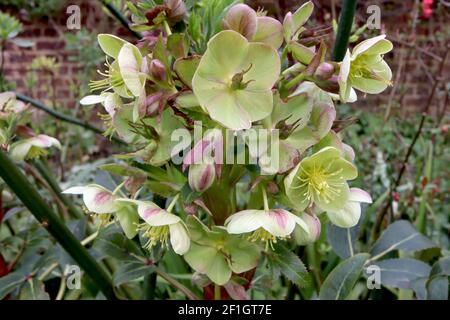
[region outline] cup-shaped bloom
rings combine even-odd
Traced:
[[[113,193],[107,189],[99,185],[95,184],[91,184],[86,186],[74,186],[62,192],[65,194],[74,194],[83,196],[83,201],[87,209],[91,212],[101,214],[113,213],[118,209],[114,201],[117,197]]]
[[[39,134],[39,135],[18,141],[12,144],[9,149],[9,152],[11,156],[15,161],[19,161],[31,159],[39,157],[47,154],[47,151],[45,149],[52,147],[61,148],[60,142],[55,138],[43,134]]]
[[[358,222],[360,218],[361,214],[361,203],[372,203],[371,196],[365,191],[361,189],[357,188],[350,188],[350,192],[349,197],[347,202],[342,209],[338,210],[331,210],[327,211],[327,215],[332,223],[340,227],[345,228],[349,228],[355,226]]]
[[[210,40],[206,51],[202,58],[194,75],[192,84],[194,93],[203,109],[207,111],[212,119],[232,130],[249,129],[252,123],[266,117],[271,113],[273,106],[273,97],[271,89],[277,80],[280,72],[280,60],[277,52],[271,46],[261,43],[252,43],[235,31],[227,30],[219,33]]]
[[[294,207],[300,211],[314,204],[324,211],[334,211],[341,210],[348,201],[350,192],[347,181],[357,178],[357,169],[353,164],[343,158],[340,151],[333,147],[325,147],[314,154],[303,159],[291,172],[284,180],[286,194]]]
[[[257,16],[255,11],[246,4],[238,4],[230,8],[223,21],[223,30],[233,30],[241,34],[250,41],[255,34],[257,29]]]
[[[149,250],[158,243],[164,246],[167,246],[169,241],[173,249],[177,254],[182,255],[188,251],[190,246],[190,239],[187,228],[181,218],[161,208],[152,202],[126,199],[121,198],[115,201],[121,203],[131,203],[137,205],[137,209],[138,215],[146,222],[140,225],[140,230],[142,228],[144,237],[149,238],[145,246]]]
[[[272,209],[268,210],[245,210],[235,213],[228,218],[225,223],[228,233],[233,234],[240,234],[252,232],[252,234],[249,239],[253,241],[261,240],[269,244],[275,243],[278,238],[286,238],[292,233],[297,225],[303,229],[306,233],[309,233],[308,227],[302,219],[286,210],[282,209]]]
[[[318,240],[320,236],[321,232],[321,223],[317,216],[313,214],[312,215],[305,213],[300,214],[300,218],[305,222],[308,227],[309,232],[305,232],[302,228],[298,227],[294,228],[293,237],[295,241],[298,245],[306,245],[314,242]]]
[[[353,88],[366,93],[375,94],[382,92],[391,84],[392,74],[390,67],[383,59],[382,55],[392,50],[393,46],[391,42],[385,39],[386,35],[381,35],[376,37],[362,41],[352,51],[352,53],[348,50],[343,60],[340,64],[340,70],[338,80],[340,88],[340,97],[342,101],[347,102],[353,94]]]
[[[260,42],[265,43],[271,46],[275,49],[277,49],[282,45],[283,41],[283,28],[281,23],[277,20],[273,18],[265,16],[258,16],[257,19],[257,27],[256,32],[254,36],[251,41],[254,42]]]

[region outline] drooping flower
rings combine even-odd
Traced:
[[[247,129],[251,127],[252,122],[260,120],[266,117],[271,113],[273,106],[273,97],[271,89],[277,80],[280,72],[280,63],[278,54],[271,46],[261,43],[249,43],[247,39],[235,31],[227,30],[219,33],[210,40],[207,49],[200,62],[193,79],[193,90],[200,104],[209,114],[211,118],[226,127],[233,130]],[[224,48],[231,48],[234,50],[224,50]]]
[[[27,105],[21,101],[17,100],[14,92],[2,92],[4,93],[0,93],[0,121],[1,119],[5,119],[11,114],[17,114],[22,112],[27,109]]]
[[[266,243],[266,250],[270,244],[273,249],[273,243],[277,243],[277,238],[283,239],[289,236],[297,225],[303,229],[307,233],[309,233],[308,227],[302,219],[286,210],[282,209],[269,209],[266,191],[263,189],[264,210],[243,210],[232,215],[224,222],[228,233],[233,234],[253,233],[248,237],[252,242],[260,240]]]
[[[308,228],[304,221],[297,216],[284,209],[271,209],[269,210],[243,210],[232,215],[226,220],[225,224],[229,233],[234,234],[252,233],[248,240],[255,241],[260,240],[269,244],[277,242],[277,238],[286,238],[293,232],[296,225],[298,225],[308,233]]]
[[[101,214],[112,213],[116,211],[117,207],[114,201],[117,197],[112,192],[105,188],[97,184],[90,184],[86,186],[75,186],[63,191],[64,194],[68,194],[83,195],[83,201],[87,209],[91,212]]]
[[[139,215],[145,222],[139,226],[139,229],[143,230],[143,236],[147,238],[148,240],[144,246],[149,250],[158,243],[164,246],[168,246],[169,240],[173,249],[177,254],[182,255],[188,251],[190,246],[190,239],[188,231],[184,223],[181,218],[171,213],[171,206],[166,210],[162,209],[154,203],[149,201],[132,200],[122,198],[116,200],[116,203],[129,203],[137,205],[137,211]]]
[[[340,64],[340,70],[338,78],[338,82],[340,87],[340,99],[344,102],[351,100],[351,95],[355,96],[354,89],[371,94],[376,94],[382,92],[391,84],[392,74],[390,67],[383,59],[382,55],[392,50],[393,46],[391,42],[385,39],[386,35],[381,35],[376,37],[362,41],[351,52],[348,50],[343,60]]]
[[[338,210],[328,210],[327,215],[332,223],[340,227],[345,228],[349,228],[355,226],[358,222],[360,218],[361,214],[361,203],[372,203],[371,196],[365,191],[361,189],[357,188],[350,188],[350,192],[349,197],[347,202],[342,209]]]
[[[124,206],[114,201],[118,199],[118,196],[113,192],[97,184],[91,184],[84,186],[74,186],[62,192],[65,194],[83,195],[83,203],[90,212],[101,215],[100,217],[106,222],[110,219],[110,214],[115,214],[126,236],[131,240],[137,233],[136,225],[138,221],[138,217],[136,213],[129,210],[129,206]]]
[[[47,149],[51,147],[61,148],[60,142],[55,138],[42,134],[40,134],[35,136],[15,142],[9,148],[9,152],[12,158],[16,161],[21,161],[40,157],[48,153]]]
[[[341,210],[348,201],[350,191],[346,180],[351,180],[357,178],[357,169],[352,163],[342,158],[340,151],[333,147],[325,147],[311,156],[304,158],[291,172],[284,180],[286,193],[291,203],[297,210],[302,211],[306,208],[314,204],[324,211],[334,211]]]

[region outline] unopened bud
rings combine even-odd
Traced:
[[[306,213],[302,213],[299,217],[305,222],[308,227],[309,234],[299,226],[296,226],[293,234],[295,240],[298,245],[306,245],[314,242],[318,240],[320,236],[321,232],[321,225],[320,221],[316,215],[311,215]]]
[[[241,34],[249,40],[253,38],[256,32],[257,28],[257,16],[255,11],[247,5],[243,4],[237,4],[230,9],[225,17],[223,21],[223,29],[228,30],[228,29],[233,30]]]
[[[153,94],[148,96],[145,101],[146,115],[149,116],[153,116],[159,112],[157,111],[161,111],[162,107],[164,106],[163,97],[162,93],[155,93]]]
[[[165,0],[163,4],[169,8],[170,8],[170,12],[168,16],[169,20],[171,24],[174,24],[183,20],[187,12],[186,6],[183,0]]]
[[[210,162],[206,162],[201,164],[194,164],[190,165],[189,170],[188,181],[190,186],[192,190],[199,192],[203,192],[207,190],[213,183],[215,179],[215,168],[214,164],[211,160]]]
[[[334,65],[328,62],[322,62],[317,68],[314,75],[319,80],[327,80],[332,77],[335,71]]]
[[[268,193],[273,194],[277,194],[279,192],[279,188],[277,184],[274,182],[273,181],[269,181],[267,184],[267,188],[266,189]]]
[[[161,61],[157,59],[153,59],[150,63],[150,65],[149,69],[152,76],[157,80],[164,81],[166,78],[166,69],[164,65]]]
[[[338,76],[334,75],[329,78],[329,79],[322,81],[316,79],[314,82],[317,86],[323,90],[328,92],[337,94],[339,93],[339,89]]]

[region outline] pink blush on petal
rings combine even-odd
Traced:
[[[157,208],[149,208],[145,210],[143,214],[144,217],[142,218],[146,219],[149,218],[154,215],[155,215],[159,212],[160,212],[161,209]]]
[[[269,213],[269,215],[273,218],[275,218],[277,223],[281,228],[285,229],[287,224],[288,217],[286,213],[281,210],[271,210]]]
[[[94,201],[97,205],[101,205],[104,204],[111,199],[112,195],[108,192],[104,191],[100,192],[98,192],[95,196]]]

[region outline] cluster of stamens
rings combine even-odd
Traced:
[[[265,242],[265,244],[266,252],[270,247],[273,251],[274,249],[274,244],[277,243],[277,237],[273,235],[269,232],[263,228],[258,228],[258,229],[251,233],[251,234],[247,239],[252,242],[256,242],[258,241]]]
[[[89,84],[91,91],[96,91],[98,90],[107,91],[115,87],[120,87],[124,83],[122,77],[121,79],[120,73],[115,70],[106,58],[106,63],[104,64],[106,68],[104,72],[97,70],[99,74],[105,77],[105,79],[97,80],[91,80]]]
[[[169,225],[159,226],[151,226],[146,223],[136,225],[138,230],[143,231],[142,235],[149,240],[142,246],[150,252],[152,248],[159,243],[164,247],[168,247],[169,235]]]
[[[318,198],[322,199],[326,203],[330,203],[341,194],[341,188],[344,184],[344,180],[341,174],[343,170],[342,168],[336,171],[330,173],[329,170],[333,162],[332,162],[326,167],[313,165],[312,171],[307,171],[300,165],[301,173],[297,178],[302,183],[293,189],[307,188],[303,194],[304,199],[301,201],[310,203],[314,202]]]
[[[365,63],[360,63],[357,58],[356,60],[352,62],[351,66],[351,70],[349,74],[349,77],[350,81],[358,81],[357,77],[358,78],[363,78],[376,80],[381,81],[387,84],[387,85],[391,85],[391,81],[389,81],[380,77],[378,73],[383,71],[379,70],[376,70],[371,67],[367,66],[367,64]]]

